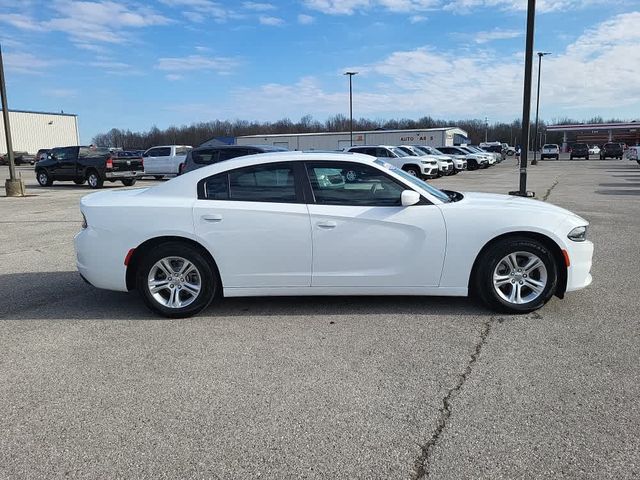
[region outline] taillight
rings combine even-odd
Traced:
[[[113,169],[113,161],[111,157],[108,157],[106,161],[106,168],[109,169]]]
[[[184,162],[179,164],[178,175],[181,175],[183,172],[185,167],[185,163]]]

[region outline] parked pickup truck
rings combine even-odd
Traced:
[[[134,185],[136,179],[143,176],[144,171],[142,158],[129,156],[123,157],[118,157],[105,148],[78,146],[60,147],[51,149],[48,157],[37,162],[35,168],[37,181],[42,186],[49,186],[55,181],[72,181],[79,185],[87,182],[90,188],[95,189],[101,188],[105,180],[112,182],[120,181],[126,186]]]
[[[184,162],[188,153],[192,148],[191,146],[175,145],[161,146],[153,147],[144,152],[143,156],[145,171],[145,175],[149,176],[153,176],[157,179],[160,179],[166,175],[175,175],[179,174],[180,164]]]

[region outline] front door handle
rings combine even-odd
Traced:
[[[318,222],[317,225],[319,228],[326,229],[332,229],[336,227],[337,226],[336,222],[332,221],[320,221],[322,222]]]
[[[221,222],[223,218],[222,215],[218,214],[210,214],[208,215],[204,215],[201,217],[204,221],[212,223]]]

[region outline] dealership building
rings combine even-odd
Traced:
[[[628,145],[640,145],[640,122],[632,121],[633,122],[617,123],[583,124],[553,125],[546,128],[546,133],[556,132],[563,133],[562,150],[566,152],[571,143],[585,143],[591,145],[601,145],[608,142],[616,142],[625,143]]]
[[[436,146],[451,146],[469,143],[468,132],[456,127],[398,130],[387,130],[353,131],[353,145],[399,145],[408,144]],[[347,132],[333,132],[313,133],[256,135],[242,136],[236,138],[236,145],[262,145],[267,144],[281,147],[291,150],[342,150],[351,146],[351,133]]]
[[[72,114],[13,110],[9,110],[9,118],[13,150],[17,152],[27,152],[34,155],[40,148],[50,148],[60,146],[79,145],[78,115]],[[0,154],[8,153],[4,132],[4,121],[0,115]]]

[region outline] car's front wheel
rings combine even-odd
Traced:
[[[527,313],[541,308],[555,293],[558,281],[558,268],[552,252],[542,243],[537,240],[524,237],[504,239],[491,246],[482,257],[481,262],[476,271],[475,289],[484,303],[492,309],[497,311],[511,313]]]
[[[138,267],[136,278],[136,284],[147,306],[152,310],[166,317],[175,318],[189,317],[198,313],[207,307],[213,299],[219,287],[219,280],[217,274],[208,261],[198,249],[188,244],[179,242],[168,242],[157,247],[147,253],[141,260]]]
[[[37,179],[37,180],[40,186],[50,186],[53,184],[53,180],[46,170],[42,169],[39,169],[36,175]]]

